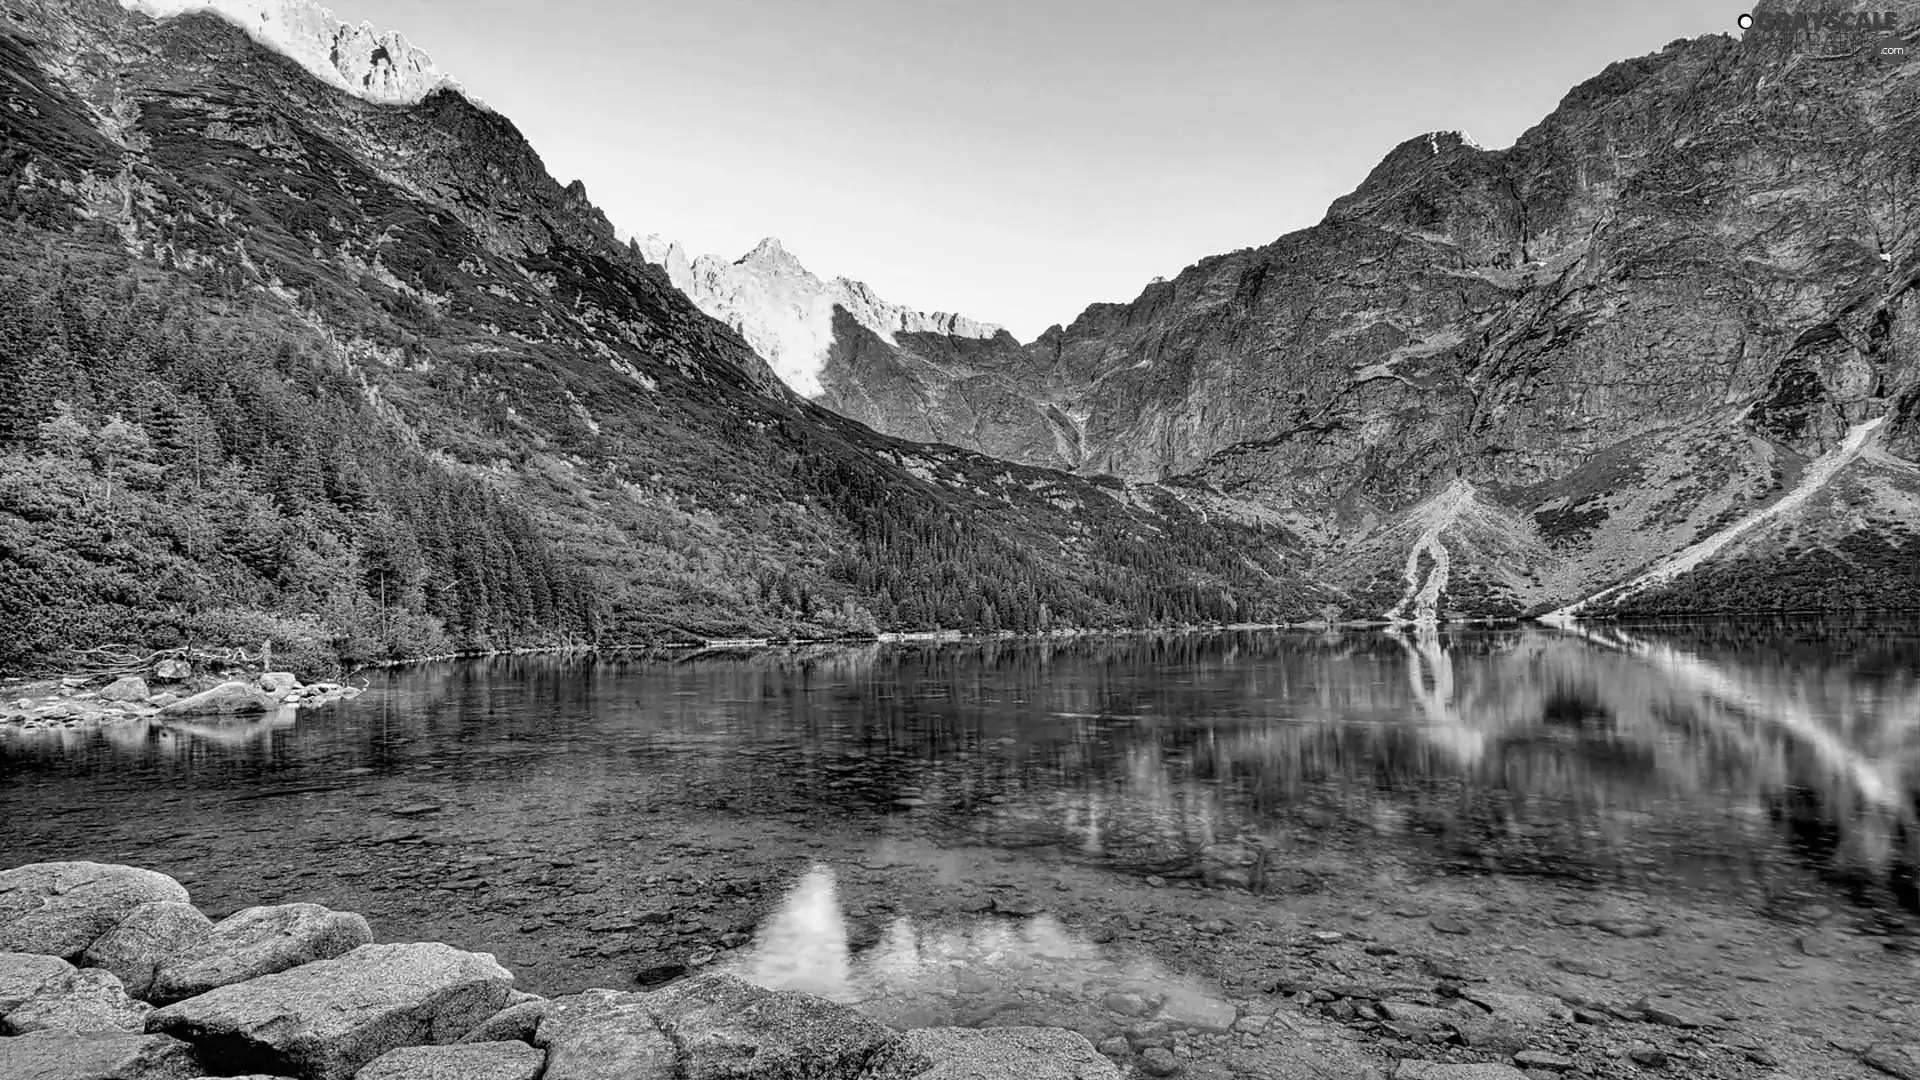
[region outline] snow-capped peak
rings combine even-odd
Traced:
[[[898,334],[934,334],[954,337],[991,338],[1002,328],[947,313],[925,313],[882,300],[864,283],[840,277],[825,282],[808,270],[775,237],[767,237],[738,260],[706,254],[690,261],[682,245],[655,234],[640,238],[621,232],[645,260],[664,268],[671,282],[706,313],[734,327],[789,387],[804,396],[817,399],[824,391],[821,376],[835,340],[834,313],[838,307],[885,342],[896,345]]]
[[[353,28],[336,19],[331,10],[310,0],[118,0],[125,10],[141,12],[157,20],[198,12],[218,14],[247,32],[254,40],[298,62],[316,77],[360,98],[380,104],[415,104],[436,89],[446,88],[465,93],[457,82],[436,70],[431,57],[396,32],[379,33],[369,22]]]

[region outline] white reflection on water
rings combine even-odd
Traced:
[[[1114,991],[1138,994],[1176,1026],[1196,1016],[1233,1018],[1233,1010],[1216,991],[1199,980],[1174,975],[1150,959],[1124,956],[1074,933],[1053,917],[962,919],[939,926],[923,925],[908,917],[893,918],[874,945],[857,953],[852,949],[833,868],[816,864],[791,887],[776,913],[765,923],[754,945],[724,962],[721,969],[772,989],[796,990],[859,1007],[889,1023],[982,1025],[1041,1022],[1082,1029],[1116,1028],[1114,1015],[1101,1004],[1102,995]]]
[[[849,944],[845,923],[837,898],[837,886],[832,870],[817,865],[797,882],[762,932],[751,958],[751,971],[747,978],[770,989],[792,989],[843,1002],[853,994]]]

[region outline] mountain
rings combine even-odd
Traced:
[[[364,100],[386,104],[416,104],[433,91],[444,88],[460,90],[458,83],[437,71],[429,55],[410,45],[400,33],[380,33],[368,22],[355,27],[336,21],[328,9],[302,0],[121,0],[122,7],[160,19],[196,12],[213,13],[236,25],[268,49],[294,60],[314,76]]]
[[[1025,363],[1016,340],[1002,328],[949,313],[925,313],[882,300],[864,283],[840,277],[825,282],[810,272],[773,237],[736,261],[706,255],[690,261],[678,244],[655,235],[632,241],[637,252],[666,271],[670,280],[706,313],[736,329],[791,389],[835,412],[892,435],[916,441],[985,448],[993,455],[1047,467],[1069,468],[1078,460],[1061,441],[1046,404],[1030,398],[1022,387],[1036,372],[1000,370],[1004,362]]]
[[[1099,481],[880,435],[796,395],[734,330],[703,313],[616,233],[579,183],[559,184],[510,121],[467,97],[397,37],[343,28],[311,5],[212,3],[129,10],[110,0],[0,0],[0,473],[0,669],[21,670],[182,645],[216,651],[267,644],[304,670],[457,648],[951,628],[1026,630],[1297,617],[1328,597],[1300,576],[1299,540],[1280,526],[1211,519],[1167,487]]]
[[[1482,148],[1455,131],[1416,135],[1395,148],[1317,224],[1260,246],[1204,259],[1125,304],[1098,304],[1025,346],[1000,338],[965,344],[907,335],[867,360],[832,398],[878,430],[941,437],[995,457],[1181,487],[1191,504],[1246,520],[1283,524],[1306,541],[1318,576],[1347,592],[1349,614],[1440,617],[1580,608],[1582,614],[1920,605],[1920,368],[1914,286],[1920,275],[1912,196],[1920,177],[1920,68],[1880,61],[1869,37],[1805,28],[1676,41],[1657,53],[1617,63],[1570,91],[1551,114],[1503,151]],[[1920,4],[1852,5],[1897,10],[1904,27],[1920,26]],[[943,424],[968,410],[994,423]]]

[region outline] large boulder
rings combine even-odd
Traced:
[[[16,1036],[39,1031],[141,1033],[151,1006],[129,998],[119,980],[108,971],[77,969],[59,958],[27,954],[0,954],[0,1035]]]
[[[159,968],[172,957],[208,943],[214,924],[198,909],[187,903],[166,902],[145,904],[132,910],[120,923],[92,943],[80,959],[82,966],[107,970],[118,977],[130,996],[148,1000]]]
[[[537,998],[510,1004],[505,1008],[482,1022],[462,1037],[461,1041],[467,1043],[509,1041],[516,1041],[533,1044],[540,1024],[552,1004],[549,1000]]]
[[[451,1043],[504,1006],[513,978],[491,955],[464,952],[440,943],[364,945],[342,956],[215,989],[158,1010],[148,1019],[148,1031],[175,1036],[200,1046],[212,1072],[281,1072],[314,1080],[347,1080],[373,1059],[403,1046]]]
[[[858,1080],[1120,1080],[1121,1072],[1080,1033],[1054,1028],[1012,1027],[987,1029],[933,1028],[909,1031],[893,1045],[875,1054]]]
[[[679,1080],[677,1048],[645,1004],[647,995],[598,990],[547,1001],[533,1044],[546,1050],[546,1069],[542,1080]]]
[[[126,702],[145,701],[150,695],[150,691],[144,679],[129,675],[115,680],[99,691],[99,697],[107,701]]]
[[[251,684],[237,681],[229,681],[166,706],[159,712],[162,717],[222,716],[260,714],[276,711],[281,703],[271,694]]]
[[[679,1053],[679,1080],[733,1080],[747,1076],[760,1080],[810,1080],[815,1077],[855,1076],[876,1053],[892,1045],[899,1037],[893,1030],[839,1004],[797,992],[767,990],[730,975],[705,974],[644,995],[646,1007],[672,1039]]]
[[[159,661],[154,670],[155,681],[167,683],[180,682],[192,677],[192,665],[184,659],[173,658]]]
[[[267,672],[258,677],[258,686],[267,692],[276,695],[284,695],[300,688],[301,684],[295,675],[289,672]]]
[[[357,1074],[356,1080],[539,1080],[546,1055],[521,1041],[464,1043],[459,1045],[410,1047],[393,1050],[374,1060]]]
[[[340,956],[373,940],[371,929],[362,915],[333,911],[317,904],[298,903],[244,909],[213,925],[205,942],[163,960],[153,978],[148,996],[157,1003],[171,1003],[224,986],[283,971],[312,962]]]
[[[138,868],[88,862],[33,863],[0,873],[0,952],[26,952],[76,959],[95,941],[142,904],[161,902],[188,902],[188,891],[171,877]]]
[[[48,985],[68,980],[76,969],[70,964],[56,957],[37,954],[0,953],[0,1017],[39,996]]]
[[[38,1032],[27,1035],[0,1039],[0,1076],[10,1080],[192,1080],[203,1072],[193,1046],[165,1036],[118,1033],[75,1034]]]

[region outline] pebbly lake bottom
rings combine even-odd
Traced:
[[[309,901],[367,914],[381,940],[438,940],[496,954],[537,994],[643,986],[708,967],[841,1000],[898,1026],[1042,1024],[1073,1027],[1131,1066],[1176,1064],[1186,1075],[1360,1076],[1400,1059],[1511,1060],[1557,1075],[1872,1076],[1871,1046],[1920,1042],[1920,948],[1912,894],[1920,749],[1920,633],[1912,623],[1862,621],[1312,635],[1252,632],[1056,642],[848,647],[666,658],[507,658],[387,672],[357,701],[246,724],[151,724],[0,734],[0,866],[63,858],[132,863],[172,874],[214,915],[255,903]]]

